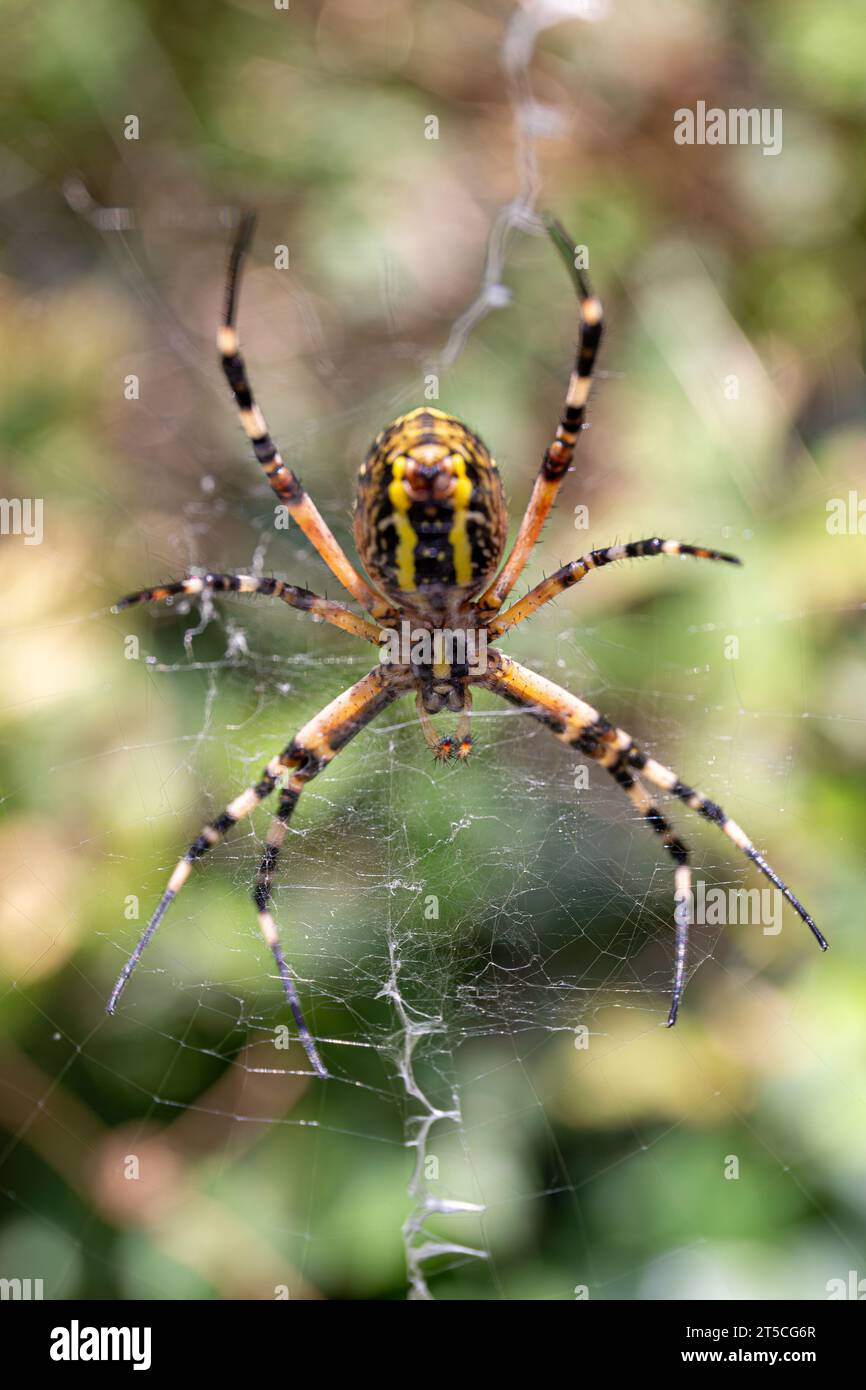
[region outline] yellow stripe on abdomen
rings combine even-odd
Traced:
[[[408,515],[411,502],[403,481],[405,473],[406,461],[402,458],[395,461],[393,468],[393,476],[388,488],[388,494],[394,513],[393,519],[397,534],[397,543],[395,557],[398,587],[407,592],[415,589],[415,548],[418,538]]]
[[[473,485],[467,474],[465,460],[460,454],[453,454],[452,460],[457,478],[453,499],[454,514],[452,527],[449,533],[449,542],[452,552],[455,580],[458,585],[467,585],[472,581],[473,573],[471,547],[467,529],[468,513],[472,497]]]

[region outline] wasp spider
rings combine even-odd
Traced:
[[[457,419],[438,410],[421,407],[395,420],[375,440],[358,474],[354,514],[354,541],[367,578],[349,560],[294,471],[282,459],[252,392],[240,351],[235,314],[240,271],[254,220],[243,218],[229,261],[224,318],[217,337],[222,366],[252,448],[274,492],[344,588],[368,616],[281,580],[234,573],[193,576],[128,596],[114,610],[140,602],[213,591],[271,595],[376,646],[409,624],[414,631],[484,634],[484,657],[450,662],[435,651],[430,659],[379,660],[373,669],[311,719],[263,769],[259,780],[235,797],[220,815],[206,824],[177,865],[144,932],[118,978],[107,1007],[111,1013],[159,922],[190,876],[193,865],[279,786],[279,802],[267,836],[253,893],[260,929],[272,953],[308,1059],[320,1077],[328,1074],[306,1023],[270,906],[273,879],[290,820],[303,791],[351,739],[397,698],[413,691],[424,736],[436,757],[466,759],[472,749],[469,720],[473,686],[491,691],[542,723],[560,740],[605,767],[661,841],[674,864],[675,963],[668,1026],[676,1021],[686,969],[691,881],[688,852],[647,788],[658,788],[717,826],[783,894],[825,950],[827,943],[810,915],[742,830],[719,806],[648,754],[632,736],[584,701],[485,643],[497,639],[593,571],[620,559],[669,555],[738,563],[734,556],[659,537],[593,550],[559,569],[509,607],[502,609],[525,565],[570,465],[583,423],[602,327],[602,309],[575,257],[573,243],[559,224],[549,219],[547,229],[571,276],[580,305],[580,335],[560,421],[542,462],[513,546],[501,569],[508,521],[498,468],[480,438]],[[430,716],[445,708],[459,715],[454,735],[438,738]]]

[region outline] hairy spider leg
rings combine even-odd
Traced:
[[[594,550],[561,568],[538,584],[527,594],[493,620],[487,628],[489,638],[494,640],[506,631],[531,616],[543,606],[582,580],[592,571],[619,560],[660,555],[687,556],[739,565],[741,561],[736,556],[674,540],[652,538]]]
[[[210,591],[255,594],[277,597],[294,609],[306,612],[368,642],[378,644],[380,639],[379,629],[338,602],[323,598],[308,590],[272,577],[260,577],[243,574],[208,574],[191,576],[130,594],[117,602],[111,610],[116,613],[139,603],[166,600],[179,595],[197,596]]]
[[[689,850],[674,830],[634,773],[623,767],[605,767],[637,808],[639,814],[658,835],[663,846],[674,862],[675,913],[674,918],[676,935],[674,977],[667,1026],[672,1027],[676,1021],[684,985],[690,919],[692,879]]]
[[[644,754],[630,734],[612,724],[593,707],[556,684],[526,668],[495,649],[488,649],[488,671],[478,679],[481,685],[523,709],[550,729],[561,741],[576,748],[605,767],[643,809],[644,818],[656,829],[680,868],[688,869],[688,854],[649,801],[632,789],[632,783],[618,774],[633,773],[676,798],[714,824],[748,857],[784,896],[811,931],[823,951],[829,946],[810,914],[741,829],[717,804],[681,780],[675,772]],[[688,940],[688,922],[679,905],[688,884],[684,873],[676,880],[677,914],[677,957],[669,1026],[675,1022],[685,969]]]
[[[217,344],[224,373],[234,396],[242,425],[255,454],[274,492],[339,581],[364,608],[376,617],[383,617],[392,611],[390,605],[372,589],[353,566],[294,471],[285,464],[269,432],[263,413],[255,401],[241,353],[235,319],[242,266],[255,223],[253,214],[245,214],[241,220],[229,259],[223,322],[217,333]]]
[[[573,369],[569,380],[563,409],[554,439],[546,451],[513,547],[500,572],[479,600],[480,611],[497,612],[521,574],[559,491],[563,479],[571,464],[579,434],[583,426],[594,366],[602,334],[603,316],[601,301],[593,294],[586,272],[577,265],[578,256],[574,243],[559,223],[547,217],[546,224],[549,234],[567,267],[578,295],[581,317],[580,332]]]
[[[305,786],[325,769],[341,749],[363,728],[408,688],[411,678],[408,672],[378,667],[328,706],[302,729],[285,751],[284,756],[294,769],[281,793],[279,804],[268,831],[253,892],[261,933],[272,950],[297,1025],[299,1037],[315,1070],[324,1078],[328,1075],[304,1020],[288,966],[282,953],[277,925],[271,911],[273,880],[290,821]]]
[[[262,934],[274,956],[290,1007],[296,1020],[301,1041],[316,1072],[325,1077],[327,1073],[303,1017],[295,986],[281,947],[276,925],[268,909],[272,873],[286,827],[304,784],[319,773],[354,736],[405,689],[412,678],[405,672],[378,666],[335,699],[303,727],[280,754],[269,760],[259,781],[237,796],[218,817],[207,823],[176,866],[162,896],[137,945],[121,971],[107,1005],[107,1012],[112,1014],[131,975],[168,908],[189,879],[194,864],[218,844],[237,823],[251,814],[272,791],[287,770],[291,772],[268,838],[254,892]]]

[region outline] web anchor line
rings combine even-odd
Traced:
[[[600,18],[604,0],[539,0],[530,8],[517,4],[507,25],[499,52],[513,117],[516,190],[512,198],[497,211],[488,236],[481,287],[478,296],[456,320],[440,353],[425,366],[425,372],[437,373],[453,366],[463,351],[473,328],[491,312],[510,304],[510,292],[502,280],[513,230],[536,235],[544,234],[545,224],[537,209],[542,184],[536,149],[537,140],[554,132],[556,113],[540,107],[534,96],[529,73],[538,38],[542,31],[566,20]],[[428,1234],[424,1225],[432,1215],[484,1215],[485,1205],[437,1196],[429,1189],[425,1172],[429,1137],[433,1127],[444,1122],[462,1125],[462,1116],[456,1095],[452,1110],[438,1109],[420,1087],[413,1066],[414,1051],[422,1039],[445,1029],[442,1019],[412,1020],[399,989],[400,962],[394,937],[389,896],[388,929],[391,973],[379,996],[391,999],[402,1028],[402,1045],[397,1054],[397,1066],[407,1094],[423,1107],[423,1113],[412,1117],[419,1131],[406,1145],[416,1149],[416,1162],[407,1193],[415,1204],[402,1227],[406,1255],[410,1300],[432,1300],[424,1267],[430,1260],[449,1255],[488,1261],[490,1252]]]

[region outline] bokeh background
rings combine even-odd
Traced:
[[[4,606],[0,942],[0,1277],[44,1279],[45,1297],[540,1298],[827,1297],[829,1281],[866,1277],[864,847],[866,518],[866,402],[863,373],[866,11],[855,0],[613,1],[606,7],[395,0],[160,2],[9,0],[3,11],[1,495],[44,500],[44,539],[0,538]],[[775,936],[754,923],[695,929],[690,983],[677,1030],[663,1029],[672,957],[670,867],[626,803],[528,723],[482,699],[471,766],[433,770],[407,702],[359,740],[305,796],[286,855],[276,912],[334,1080],[315,1081],[296,1042],[279,1047],[286,1012],[247,896],[268,813],[199,867],[110,1021],[103,1003],[179,852],[304,720],[370,664],[351,639],[263,600],[109,614],[116,596],[201,566],[269,571],[336,596],[336,586],[298,532],[274,530],[273,500],[245,448],[213,352],[229,223],[240,206],[261,218],[240,310],[247,361],[272,429],[346,545],[356,464],[379,427],[429,392],[481,432],[500,462],[516,522],[558,411],[575,334],[575,311],[561,267],[532,218],[552,206],[584,245],[609,318],[591,424],[526,582],[594,545],[661,534],[736,550],[743,571],[662,560],[605,570],[511,637],[509,650],[584,694],[727,807],[810,905],[833,944],[824,958],[793,914]],[[674,111],[697,104],[783,110],[783,152],[675,144]],[[684,827],[707,885],[760,887],[710,826]],[[845,505],[846,535],[827,525],[834,499]]]

